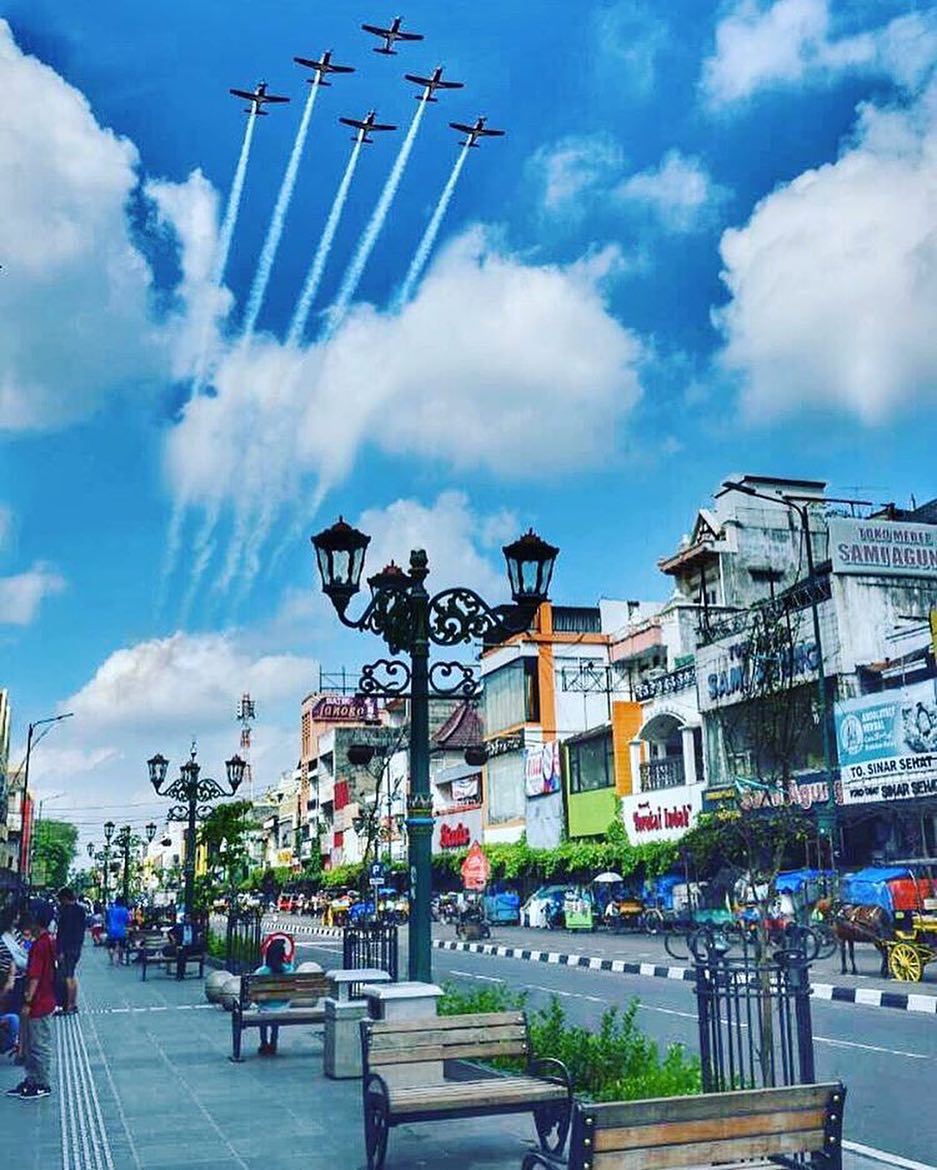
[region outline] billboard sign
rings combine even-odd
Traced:
[[[315,701],[310,712],[312,719],[317,722],[333,724],[338,723],[351,723],[376,722],[379,718],[378,707],[376,698],[362,695],[346,695],[324,694]]]
[[[698,785],[685,785],[659,792],[640,793],[624,797],[621,803],[625,829],[630,842],[635,845],[653,841],[677,840],[695,825],[702,803],[702,787]]]
[[[931,680],[914,685],[836,703],[835,718],[843,803],[850,804],[898,800],[937,795],[937,684]]]
[[[545,743],[526,747],[524,752],[525,764],[525,793],[528,798],[548,795],[561,791],[560,747],[558,739]]]
[[[884,576],[916,576],[937,578],[937,525],[907,523],[896,521],[843,518],[829,518],[829,539],[832,568],[835,573]]]

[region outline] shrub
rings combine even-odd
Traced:
[[[529,1017],[532,1052],[535,1057],[551,1057],[561,1060],[568,1068],[576,1094],[593,1101],[627,1100],[696,1094],[702,1090],[699,1060],[687,1055],[683,1045],[671,1045],[662,1058],[657,1044],[643,1033],[636,1022],[639,1001],[635,998],[622,1010],[612,1007],[604,1011],[598,1030],[569,1024],[557,997],[553,997],[547,1007],[534,1011]],[[493,985],[479,989],[464,990],[448,982],[438,1005],[439,1015],[450,1015],[525,1009],[527,996],[502,985]],[[497,1067],[518,1071],[523,1067],[519,1060],[497,1061]]]

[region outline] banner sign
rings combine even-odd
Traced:
[[[829,539],[832,568],[835,573],[870,575],[937,577],[937,525],[904,523],[897,521],[829,518]]]
[[[461,872],[464,889],[479,891],[484,889],[488,881],[490,870],[490,864],[477,840],[471,847],[461,867]]]
[[[677,840],[694,825],[702,804],[701,785],[677,786],[662,793],[651,792],[627,796],[622,799],[622,814],[627,835],[633,845],[654,841]]]
[[[526,747],[524,752],[525,764],[525,793],[527,797],[534,797],[548,795],[561,791],[560,745],[558,739],[545,743]]]
[[[312,706],[310,714],[314,721],[328,723],[344,723],[377,722],[379,717],[376,698],[362,695],[327,695],[320,696]]]
[[[840,702],[834,707],[844,803],[851,804],[937,796],[937,682],[931,680],[914,685]]]
[[[476,774],[471,776],[459,778],[451,782],[451,790],[452,800],[456,802],[471,802],[479,799],[479,792],[480,776]]]
[[[750,639],[737,635],[733,640],[702,647],[697,651],[697,674],[700,711],[705,711],[759,698],[762,692],[764,666],[757,662],[749,668]],[[819,651],[815,641],[811,638],[800,640],[793,645],[789,661],[778,659],[778,664],[784,671],[786,685],[795,686],[815,678],[819,664]],[[824,663],[827,674],[834,672],[830,660]]]
[[[706,813],[713,813],[725,809],[733,810],[737,807],[738,799],[738,794],[734,785],[705,788],[702,793],[702,811]]]

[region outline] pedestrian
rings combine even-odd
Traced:
[[[254,973],[262,975],[290,973],[294,970],[292,964],[286,961],[286,940],[282,938],[274,938],[267,947],[264,957],[264,963]],[[260,1045],[257,1052],[263,1056],[271,1056],[276,1054],[279,1028],[276,1024],[266,1025],[260,1024]],[[277,1011],[289,1006],[287,1001],[263,1001],[257,1005],[262,1010]]]
[[[102,903],[96,902],[94,905],[91,921],[91,932],[92,942],[95,947],[103,945],[104,941],[104,909]]]
[[[25,1040],[25,1079],[18,1085],[8,1090],[6,1095],[24,1100],[32,1100],[51,1095],[51,1082],[53,1042],[53,1020],[55,1008],[55,941],[48,929],[55,913],[50,903],[37,903],[30,910],[30,931],[34,940],[30,948],[26,975],[27,981],[24,1004],[29,1017]]]
[[[115,959],[118,966],[124,961],[124,953],[126,942],[128,926],[130,922],[130,914],[123,897],[117,896],[106,912],[106,932],[110,966],[115,964]]]
[[[12,978],[12,983],[5,1002],[4,1012],[18,1014],[23,1013],[23,1001],[26,983],[26,971],[28,959],[28,952],[23,935],[16,927],[17,915],[13,906],[7,906],[0,915],[0,986],[6,986]],[[25,1037],[25,1013],[15,1028],[18,1039],[15,1061],[18,1065],[24,1063],[23,1048]]]
[[[6,965],[5,974],[0,968],[0,1055],[6,1055],[10,1053],[18,1053],[20,1025],[19,1009],[14,1000],[14,995],[16,980],[15,968],[11,962]]]
[[[59,891],[59,904],[57,938],[57,948],[60,970],[65,982],[65,1002],[62,1006],[66,1013],[77,1012],[78,981],[76,971],[80,957],[87,924],[85,908],[77,902],[74,892],[66,886]]]

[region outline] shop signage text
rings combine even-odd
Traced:
[[[860,520],[848,518],[831,518],[829,522],[830,551],[833,571],[837,573],[872,575],[937,577],[937,526],[878,520]]]
[[[313,720],[327,723],[358,722],[376,722],[378,718],[377,700],[373,697],[358,695],[351,696],[333,695],[322,695],[316,701],[311,710],[311,716]]]
[[[748,667],[749,642],[744,640],[727,647],[727,660],[721,669],[709,672],[706,678],[706,688],[710,706],[732,700],[736,697],[757,697],[764,680],[768,664],[758,661],[750,671]],[[807,678],[815,673],[819,664],[818,646],[813,642],[801,642],[793,647],[790,659],[785,655],[778,656],[773,660],[774,668],[780,672],[782,678],[796,681]]]
[[[441,825],[439,842],[441,848],[465,848],[470,844],[471,834],[468,826],[461,822],[454,826],[446,824]]]
[[[554,740],[543,744],[525,747],[525,792],[527,797],[537,797],[559,792],[561,787],[560,753],[558,741]]]
[[[622,799],[622,811],[625,829],[631,843],[635,845],[652,841],[676,840],[693,827],[702,804],[701,785],[684,785],[670,791],[666,796],[652,793],[636,794]]]

